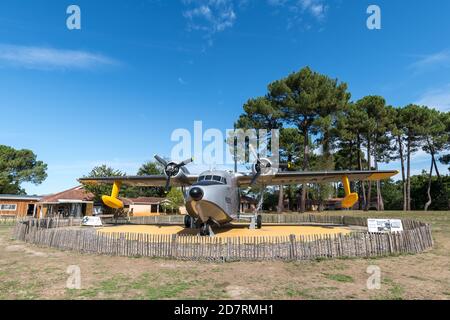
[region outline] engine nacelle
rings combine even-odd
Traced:
[[[252,166],[252,171],[255,176],[258,173],[260,173],[260,175],[268,175],[272,173],[273,169],[273,164],[271,160],[267,158],[260,158],[258,162],[257,160]]]
[[[166,176],[167,177],[175,178],[179,177],[184,174],[181,166],[180,168],[176,162],[171,162],[167,164],[164,169],[164,173]]]

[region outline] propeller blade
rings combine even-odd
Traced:
[[[168,192],[170,191],[170,184],[171,176],[169,176],[171,175],[167,176],[165,188],[165,191]]]
[[[180,167],[184,166],[192,162],[193,162],[193,158],[188,158],[190,159],[187,159],[178,164],[177,166]]]
[[[173,162],[169,162],[157,155],[154,156],[157,161],[164,166],[164,170],[167,177],[165,188],[166,192],[170,191],[170,186],[171,178],[177,176],[180,170],[185,174],[189,174],[189,171],[184,167],[189,163],[193,162],[193,158],[190,158],[183,161],[177,164]]]
[[[252,186],[254,185],[261,174],[261,171],[260,171],[256,173],[253,177],[250,184]]]
[[[157,155],[155,155],[154,158],[161,164],[165,167],[166,165],[167,167],[168,162],[161,157]]]
[[[259,160],[259,158],[260,158],[258,153],[256,151],[251,143],[249,145],[249,150],[253,155],[255,159]]]

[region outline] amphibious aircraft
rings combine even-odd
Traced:
[[[285,185],[311,183],[342,182],[346,196],[342,201],[342,208],[351,208],[358,200],[358,194],[350,192],[350,181],[375,181],[385,179],[396,175],[399,171],[350,171],[310,172],[288,171],[280,172],[270,159],[258,157],[252,168],[252,172],[241,173],[232,171],[220,170],[209,170],[197,175],[190,174],[186,167],[194,159],[189,159],[179,163],[168,161],[156,155],[155,159],[164,166],[164,175],[107,177],[95,178],[82,178],[78,180],[83,184],[112,184],[112,192],[110,196],[105,195],[101,198],[107,206],[118,209],[124,206],[122,202],[118,197],[121,185],[165,187],[167,191],[173,186],[183,188],[187,213],[184,223],[186,228],[199,228],[201,235],[213,235],[212,225],[222,226],[236,219],[247,219],[251,221],[250,228],[261,228],[262,218],[256,209],[254,214],[240,214],[240,189],[257,184],[264,187],[272,185]]]

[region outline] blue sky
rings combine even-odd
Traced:
[[[370,94],[382,94],[394,107],[414,103],[427,104],[445,111],[450,111],[450,2],[446,0],[422,1],[302,0],[167,0],[103,1],[2,0],[0,7],[0,143],[15,147],[32,149],[49,167],[47,180],[40,186],[25,185],[28,193],[47,194],[77,185],[76,179],[89,172],[94,165],[105,163],[131,174],[155,153],[169,155],[174,143],[170,141],[172,130],[179,128],[192,129],[194,120],[202,120],[204,128],[229,129],[241,112],[243,104],[247,99],[265,94],[267,84],[305,66],[347,82],[354,100]],[[367,7],[371,4],[380,5],[382,15],[382,30],[370,30],[366,27]],[[66,9],[71,3],[81,7],[81,30],[68,30],[66,26]],[[414,174],[429,167],[429,158],[420,152],[414,158]],[[383,167],[398,169],[398,164],[393,163]]]

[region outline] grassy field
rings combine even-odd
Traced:
[[[411,218],[421,220],[432,224],[435,243],[434,249],[423,254],[371,259],[352,259],[326,260],[307,262],[239,262],[218,264],[189,262],[143,258],[129,258],[87,255],[44,248],[40,248],[11,240],[11,227],[0,226],[0,299],[450,299],[450,212],[414,212],[405,214],[401,212],[371,212],[369,216]],[[69,265],[78,265],[81,270],[81,290],[66,289],[66,281],[69,276],[66,272]],[[377,290],[368,290],[366,284],[369,275],[365,272],[370,265],[377,265],[381,270],[381,288]],[[367,213],[350,212],[344,214],[367,215]],[[343,211],[326,214],[342,215]]]

